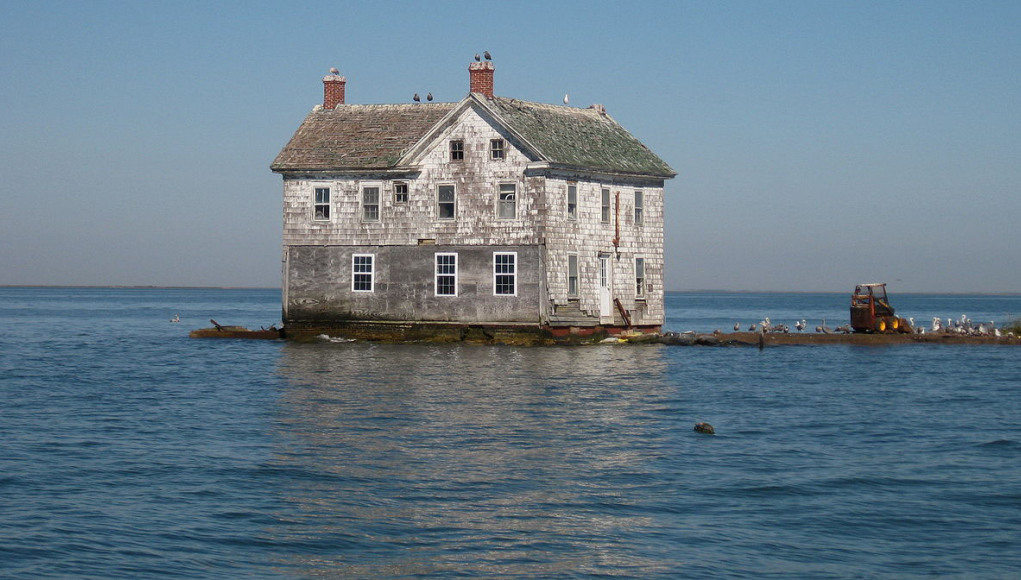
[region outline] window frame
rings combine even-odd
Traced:
[[[458,294],[458,254],[455,252],[438,252],[434,254],[434,296],[439,297],[456,297]],[[440,293],[440,278],[452,278],[452,293]],[[440,262],[441,257],[446,258],[453,257],[453,262],[441,265],[447,267],[452,267],[450,272],[440,272],[441,263]]]
[[[568,298],[576,298],[580,296],[580,267],[577,253],[568,253],[567,256],[568,260],[567,275],[568,282],[567,291]],[[572,288],[572,279],[573,281],[573,291]],[[572,271],[572,264],[573,266],[573,274]]]
[[[375,254],[352,254],[351,283],[351,291],[359,293],[374,293],[375,271]],[[359,288],[359,282],[364,282],[364,279],[359,280],[359,276],[368,276],[369,289]],[[360,266],[364,267],[366,263],[358,264],[359,258],[368,258],[368,264],[369,270],[359,269]]]
[[[457,200],[456,185],[452,183],[442,183],[436,185],[436,215],[438,220],[452,220],[456,219],[457,205]],[[445,188],[449,188],[453,197],[450,201],[443,201],[440,197],[442,192]],[[445,204],[449,204],[451,207],[450,216],[446,218],[440,208]]]
[[[517,296],[517,281],[518,267],[517,252],[493,252],[493,296]],[[498,257],[510,257],[511,259],[509,264],[511,272],[499,272],[498,269],[502,265],[498,263]],[[511,292],[500,292],[501,283],[500,280],[501,276],[510,279]],[[506,286],[508,282],[504,281],[502,284]],[[506,262],[503,266],[508,266]]]
[[[403,181],[393,182],[392,188],[393,192],[393,204],[407,204],[409,201],[409,186],[408,182]],[[398,191],[399,188],[403,188],[403,191]]]
[[[497,187],[497,197],[496,201],[497,205],[496,214],[497,219],[504,220],[512,220],[517,218],[517,183],[513,182],[500,182]],[[512,196],[509,203],[505,202],[504,197],[505,193],[509,193],[504,190],[505,186],[513,189],[509,192]],[[511,216],[504,216],[504,210],[506,207],[510,207],[511,212]]]
[[[644,225],[644,190],[634,190],[634,223],[637,225]]]
[[[313,193],[312,200],[313,204],[312,213],[312,220],[320,222],[330,221],[331,207],[331,187],[313,187]],[[320,209],[326,209],[322,217],[318,217]],[[325,192],[324,200],[320,195]]]
[[[360,187],[360,195],[361,221],[366,222],[378,222],[381,218],[381,194],[382,188],[380,183],[363,183]],[[375,191],[375,204],[368,203],[366,197],[368,191],[374,189]],[[375,207],[375,216],[371,217],[367,214],[370,207]]]
[[[611,202],[612,204],[610,189],[608,188],[601,188],[601,210],[600,219],[601,223],[606,224],[610,223],[611,211]]]
[[[449,161],[454,162],[463,162],[465,159],[465,144],[463,139],[451,139],[448,147],[449,155]]]
[[[578,217],[578,196],[577,198],[578,191],[577,184],[568,184],[567,189],[567,219],[570,221],[577,221]]]
[[[634,259],[636,291],[636,300],[646,300],[646,284],[647,276],[645,258],[637,256]]]
[[[500,138],[490,140],[490,159],[494,161],[504,161],[506,158],[505,139]]]

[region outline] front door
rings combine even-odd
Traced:
[[[611,290],[612,284],[612,269],[609,255],[599,255],[599,283],[600,305],[600,323],[613,323],[612,298]]]

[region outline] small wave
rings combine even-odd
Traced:
[[[992,441],[979,444],[977,446],[981,448],[1001,448],[999,447],[1012,448],[1017,447],[1017,442],[1010,440],[1002,439]]]

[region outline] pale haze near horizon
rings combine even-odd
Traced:
[[[11,2],[0,5],[0,97],[0,285],[280,286],[282,180],[268,166],[322,94],[321,78],[334,65],[347,77],[348,103],[406,103],[416,91],[451,103],[468,93],[468,65],[476,51],[493,53],[497,95],[557,104],[567,92],[574,107],[598,103],[678,172],[666,185],[667,289],[850,291],[857,282],[884,281],[896,292],[1021,292],[1021,260],[1016,223],[1021,213],[1021,39],[1021,2],[803,2],[307,3],[215,2],[207,3]]]

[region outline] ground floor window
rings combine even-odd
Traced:
[[[374,255],[356,254],[353,255],[352,272],[352,290],[355,292],[373,292],[374,288]]]
[[[579,277],[578,258],[577,254],[568,254],[568,297],[578,297],[579,293]]]
[[[646,293],[646,286],[645,263],[644,258],[636,257],[635,262],[636,298],[644,298]]]
[[[496,252],[494,255],[494,294],[499,295],[516,295],[516,260],[517,254],[513,252],[508,253]]]
[[[437,253],[435,256],[435,294],[438,296],[457,296],[457,253]]]

